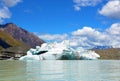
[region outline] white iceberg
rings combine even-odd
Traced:
[[[70,46],[70,42],[68,41],[64,41],[60,43],[55,42],[53,43],[43,43],[40,48],[40,46],[36,46],[36,49],[31,48],[31,49],[27,51],[27,55],[21,57],[19,60],[91,60],[100,58],[99,54],[98,54],[93,51],[89,50],[85,50],[81,47],[76,48],[78,49],[74,49]]]

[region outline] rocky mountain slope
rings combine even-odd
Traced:
[[[41,39],[40,39],[35,35],[31,33],[26,30],[23,29],[12,23],[8,23],[4,25],[0,25],[0,59],[2,60],[12,58],[17,59],[15,58],[21,57],[21,56],[26,54],[27,50],[32,47],[33,48],[36,46],[40,45],[45,42]]]
[[[22,42],[13,38],[12,36],[0,30],[0,48],[2,48],[0,49],[5,48],[5,49],[11,47],[24,46],[26,44]]]
[[[32,33],[29,32],[24,29],[23,29],[12,23],[8,23],[4,25],[0,25],[0,30],[1,30],[9,34],[14,38],[17,40],[21,41],[30,46],[30,47],[34,47],[38,45],[40,45],[45,42],[41,39],[40,39]]]

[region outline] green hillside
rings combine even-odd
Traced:
[[[4,41],[5,43],[11,47],[22,46],[26,45],[22,42],[15,39],[10,35],[0,30],[0,40]],[[0,48],[0,49],[4,48],[1,43]]]

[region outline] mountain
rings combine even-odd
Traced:
[[[24,43],[20,41],[15,39],[10,35],[0,30],[0,49],[5,48],[5,49],[11,47],[22,46],[26,45]]]
[[[32,33],[31,33],[24,29],[20,27],[19,27],[16,25],[12,23],[8,23],[4,25],[0,25],[0,30],[4,32],[9,34],[10,35],[15,39],[20,41],[23,42],[31,47],[36,47],[34,46],[40,45],[45,42],[43,40],[38,38],[37,36]]]
[[[1,29],[0,32],[0,59],[3,60],[8,59],[12,57],[13,59],[13,57],[16,58],[16,54],[21,53],[21,54],[18,55],[21,56],[24,54],[25,54],[25,53],[30,47],[24,43],[18,40],[14,39],[11,35],[7,33],[2,31]]]
[[[34,48],[35,46],[40,45],[45,42],[41,39],[40,39],[32,33],[28,32],[27,30],[23,29],[12,23],[8,23],[4,25],[0,25],[0,60],[13,59],[17,59],[22,56],[27,54],[25,53],[32,47]]]
[[[114,47],[111,46],[96,46],[91,49],[93,49],[98,50],[96,49],[100,50],[109,49]]]
[[[100,55],[100,59],[109,60],[107,59],[112,60],[120,60],[120,48],[108,48],[110,49],[98,50],[93,50]]]

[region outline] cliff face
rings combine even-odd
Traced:
[[[40,39],[32,33],[29,32],[23,29],[12,23],[7,23],[9,24],[1,25],[0,26],[0,30],[1,30],[6,33],[7,33],[17,40],[21,41],[30,46],[30,47],[34,47],[38,45],[42,45],[40,44],[44,43],[44,41]]]

